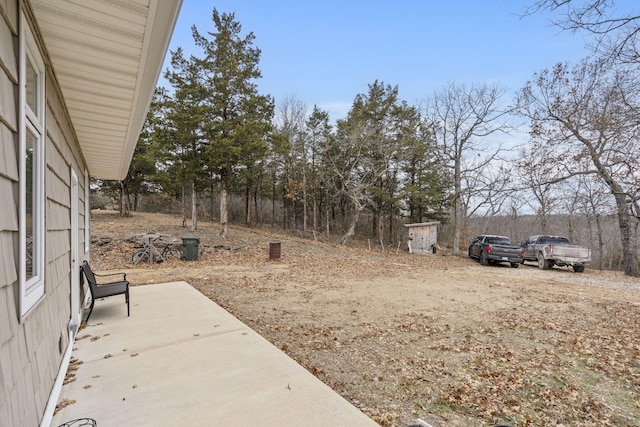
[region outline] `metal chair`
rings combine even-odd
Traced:
[[[117,295],[124,294],[127,305],[127,315],[130,316],[129,291],[129,283],[126,279],[126,273],[117,273],[102,275],[96,275],[92,270],[88,262],[84,260],[81,270],[88,281],[92,299],[90,308],[86,320],[87,323],[92,312],[96,299]],[[122,280],[103,283],[98,283],[96,277],[122,276]],[[81,282],[83,285],[83,276],[81,273]]]

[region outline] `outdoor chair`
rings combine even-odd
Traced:
[[[88,315],[87,314],[86,323],[88,321],[93,309],[96,299],[117,295],[124,294],[127,306],[127,315],[130,316],[129,295],[129,283],[126,279],[126,273],[117,273],[102,275],[96,275],[92,270],[88,262],[84,261],[81,269],[89,284],[92,299]],[[96,277],[97,276],[102,278],[112,276],[121,276],[122,280],[103,283],[98,283]],[[83,276],[81,273],[81,282],[83,285]]]

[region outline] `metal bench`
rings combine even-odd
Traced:
[[[124,294],[127,306],[127,315],[130,316],[129,293],[129,283],[126,279],[126,273],[117,273],[102,275],[96,275],[92,270],[88,262],[84,260],[81,270],[88,281],[92,299],[90,308],[86,320],[87,323],[92,312],[96,299],[101,298]],[[116,281],[109,281],[105,283],[98,283],[96,277],[109,277],[112,276],[119,276],[123,279]],[[81,273],[81,283],[83,283],[83,276]]]

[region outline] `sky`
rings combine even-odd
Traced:
[[[517,90],[538,71],[562,61],[575,63],[589,54],[584,36],[563,31],[551,24],[549,14],[521,17],[529,0],[399,0],[392,1],[366,0],[329,0],[317,1],[291,0],[184,0],[170,46],[170,51],[181,46],[187,55],[202,56],[202,52],[193,41],[191,28],[194,24],[202,35],[215,30],[211,15],[214,7],[221,13],[235,13],[235,18],[242,26],[242,38],[251,32],[255,35],[254,46],[262,51],[259,67],[263,77],[257,81],[259,94],[273,96],[277,104],[288,97],[303,102],[310,110],[316,105],[329,113],[332,120],[344,118],[358,94],[366,94],[369,86],[377,80],[392,86],[398,86],[400,98],[414,106],[449,83],[466,84],[499,83],[507,89],[507,105]],[[630,7],[635,0],[617,1]],[[167,69],[170,57],[168,53],[163,70]]]

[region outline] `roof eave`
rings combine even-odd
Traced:
[[[84,0],[80,3],[63,0],[32,0],[31,5],[47,51],[47,55],[61,93],[90,175],[95,178],[107,180],[122,180],[126,177],[162,67],[183,0],[161,0],[104,2],[99,0]]]

